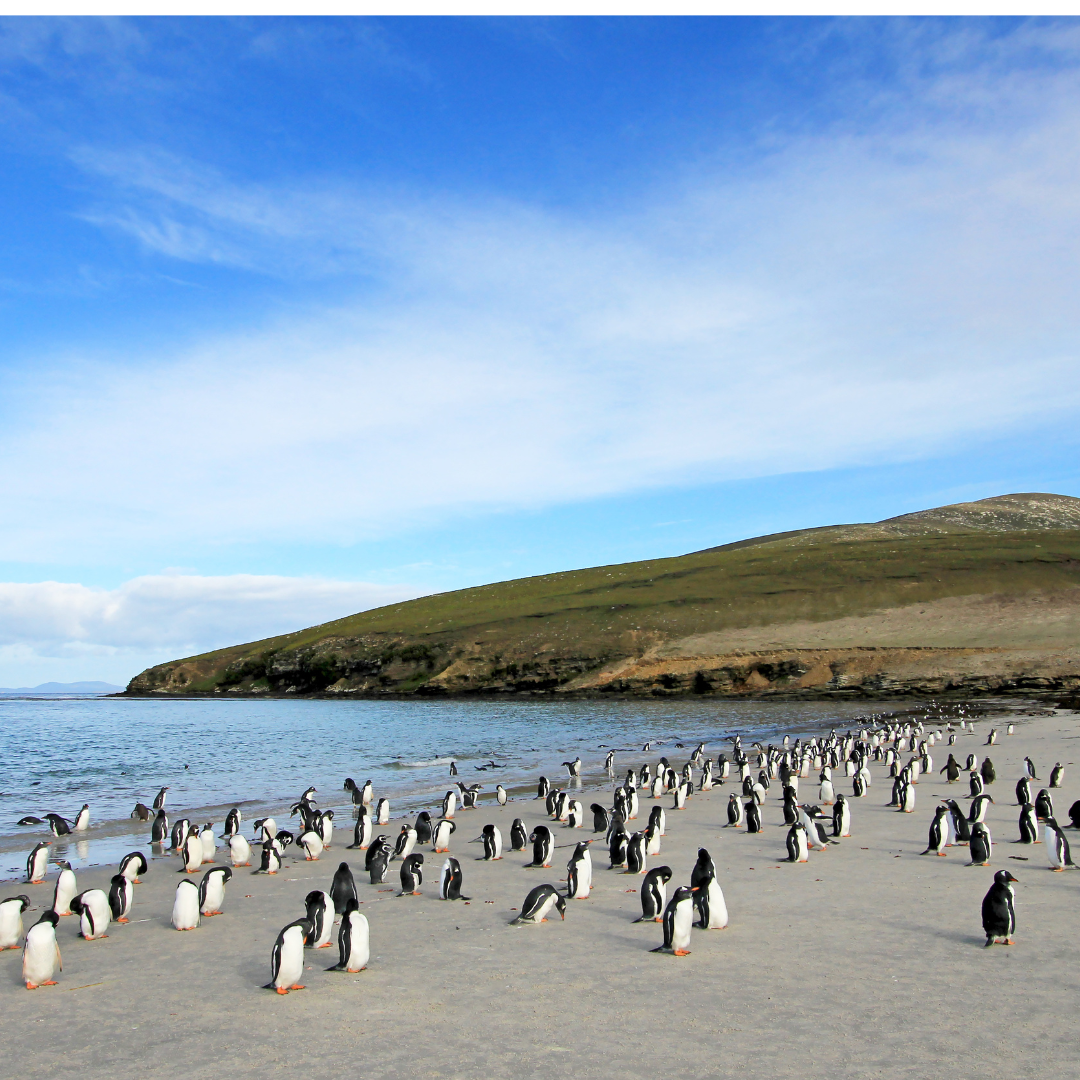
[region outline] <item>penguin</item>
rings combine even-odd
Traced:
[[[111,916],[108,894],[101,890],[95,889],[86,891],[72,898],[70,905],[71,912],[80,915],[80,933],[86,941],[108,937],[107,930]]]
[[[445,819],[452,819],[455,812],[457,801],[457,793],[452,790],[448,790],[445,794],[442,803],[442,808],[441,817]]]
[[[850,837],[851,817],[849,804],[843,794],[839,793],[836,797],[833,813],[833,836],[837,838],[845,838]]]
[[[307,831],[301,835],[298,841],[299,846],[303,847],[306,861],[317,861],[324,850],[324,845],[321,837],[316,831]]]
[[[799,809],[795,791],[790,785],[784,788],[784,803],[783,807],[784,821],[785,825],[792,825],[799,817]]]
[[[951,784],[958,781],[961,769],[959,764],[951,752],[945,764],[939,772],[945,774],[947,783]]]
[[[556,796],[551,816],[559,821],[567,821],[570,810],[570,797],[567,792],[559,791]]]
[[[971,772],[977,770],[978,766],[978,758],[974,753],[968,755],[965,765],[965,771]]]
[[[992,838],[988,828],[984,822],[976,822],[971,829],[969,848],[971,856],[971,862],[967,865],[980,866],[989,864],[992,854]]]
[[[69,861],[61,861],[56,864],[62,869],[55,884],[52,908],[58,916],[62,917],[71,915],[70,902],[78,891],[76,877]]]
[[[305,988],[299,981],[303,974],[305,960],[304,945],[311,932],[311,924],[305,919],[299,919],[285,926],[279,933],[272,950],[271,961],[271,981],[263,988],[276,990],[278,994],[286,994],[291,990],[297,990]]]
[[[687,790],[686,785],[679,783],[674,789],[674,793],[673,810],[684,810],[686,805]]]
[[[158,809],[155,819],[152,825],[151,841],[155,844],[163,845],[168,837],[169,833],[169,824],[167,816],[164,809]]]
[[[553,907],[559,911],[561,918],[565,920],[566,901],[551,884],[541,884],[532,889],[528,894],[523,904],[519,915],[512,920],[510,925],[537,924],[548,921],[547,916]]]
[[[760,810],[759,806],[756,800],[752,799],[745,805],[745,822],[748,833],[758,833],[762,831],[762,824]]]
[[[900,812],[909,813],[913,813],[915,808],[916,792],[916,785],[909,783],[903,786],[900,793],[899,808]]]
[[[497,784],[496,789],[496,797],[498,805],[505,806],[507,802],[507,794],[506,790],[502,784]]]
[[[583,828],[585,823],[584,816],[584,806],[579,800],[571,800],[569,814],[567,820],[568,827],[573,828]]]
[[[148,873],[148,861],[141,851],[134,851],[124,856],[119,865],[118,872],[124,875],[134,884],[140,884],[140,875]]]
[[[539,776],[536,799],[545,799],[549,792],[550,788],[550,784],[548,780],[545,776]]]
[[[332,843],[335,813],[331,808],[322,812],[318,817],[316,831],[319,833],[323,843],[324,849],[330,848]]]
[[[422,853],[413,853],[404,860],[400,869],[401,890],[398,895],[403,896],[410,895],[417,896],[421,895],[420,889],[423,879],[423,865],[424,857]]]
[[[646,874],[641,886],[640,895],[642,907],[642,915],[635,922],[649,921],[658,922],[662,921],[666,897],[666,885],[671,880],[672,874],[671,868],[665,865],[653,868]]]
[[[620,819],[617,818],[609,835],[609,869],[625,867],[627,858],[628,835]]]
[[[649,823],[651,825],[655,824],[660,836],[666,835],[666,815],[662,806],[654,806],[650,812]]]
[[[650,794],[653,799],[659,799],[662,795],[664,791],[664,782],[663,775],[658,771],[657,775],[652,781],[650,787]]]
[[[203,846],[197,831],[191,830],[187,835],[183,843],[182,854],[184,861],[184,868],[181,872],[190,874],[199,869],[203,862]]]
[[[727,811],[728,822],[724,827],[733,827],[740,828],[744,825],[745,815],[744,804],[737,794],[733,793],[729,796]]]
[[[416,842],[419,844],[431,843],[432,826],[430,814],[426,811],[421,811],[418,815],[414,826],[417,836]]]
[[[553,835],[545,825],[538,825],[529,836],[529,840],[533,845],[533,858],[531,864],[526,864],[526,868],[543,868],[550,867],[553,848]]]
[[[372,780],[368,779],[363,786],[360,793],[360,804],[369,808],[373,800],[373,785]]]
[[[17,823],[18,826],[35,826],[45,824],[42,819],[32,815],[26,815],[20,819]]]
[[[1016,783],[1016,799],[1017,805],[1023,806],[1025,803],[1032,803],[1030,777],[1024,776]]]
[[[250,866],[251,851],[249,843],[241,833],[236,832],[229,838],[230,860],[233,867]]]
[[[433,831],[432,836],[432,844],[433,850],[437,853],[446,853],[449,849],[449,842],[451,834],[456,830],[456,823],[445,817],[438,822]]]
[[[1080,829],[1080,800],[1075,801],[1068,811],[1071,825],[1075,829]]]
[[[986,947],[993,945],[998,938],[1003,938],[1006,945],[1011,945],[1015,929],[1015,913],[1014,892],[1010,884],[1018,881],[1008,870],[1000,870],[994,876],[994,882],[983,900],[981,909],[982,923],[986,937]]]
[[[130,922],[128,916],[132,907],[134,896],[134,887],[132,883],[125,875],[118,873],[111,878],[108,899],[112,920],[119,924]]]
[[[709,867],[700,878],[696,887],[692,885],[692,899],[698,918],[696,925],[705,930],[727,928],[729,917],[725,899],[721,888],[716,880],[715,869],[709,859]]]
[[[179,931],[193,930],[200,925],[200,888],[193,881],[185,878],[178,883],[175,894],[172,915],[172,923],[175,929]]]
[[[375,817],[375,822],[380,825],[389,823],[390,817],[390,805],[388,797],[381,797],[376,804]]]
[[[41,884],[44,880],[48,865],[49,842],[39,842],[32,850],[27,858],[26,881],[31,884]]]
[[[488,824],[483,827],[481,835],[474,842],[481,842],[484,846],[484,853],[479,861],[494,861],[502,859],[502,836],[498,827],[493,824]]]
[[[381,846],[369,848],[366,868],[369,873],[370,884],[384,884],[391,852],[387,846]]]
[[[1041,789],[1036,797],[1035,804],[1036,815],[1041,820],[1055,817],[1052,799],[1047,789]]]
[[[996,780],[996,770],[991,760],[988,757],[984,759],[980,768],[980,773],[982,780],[985,785],[992,785]]]
[[[561,764],[568,769],[568,778],[575,779],[580,777],[581,769],[581,760],[579,755],[572,761],[565,761]]]
[[[929,830],[928,847],[921,853],[922,855],[935,854],[944,858],[947,854],[944,849],[947,845],[948,835],[948,828],[946,821],[951,812],[947,804],[940,804],[937,808]]]
[[[1060,762],[1056,762],[1052,770],[1050,778],[1049,787],[1052,789],[1061,787],[1064,773],[1064,768]]]
[[[459,775],[456,761],[451,760],[449,767],[449,776],[455,776]]]
[[[89,804],[84,804],[78,813],[72,827],[72,832],[83,832],[88,831],[90,818],[89,808]]]
[[[373,823],[366,807],[360,806],[354,830],[353,844],[349,845],[350,849],[357,849],[366,850],[370,845],[373,834]],[[430,824],[427,830],[430,836]]]
[[[615,751],[611,749],[606,756],[604,768],[609,775],[614,775],[614,765]]]
[[[817,816],[820,812],[819,808],[800,806],[800,820],[804,827],[809,848],[819,850],[826,850],[830,842],[823,824],[817,820]]]
[[[355,974],[365,969],[370,959],[369,925],[365,916],[358,912],[358,900],[354,896],[349,899],[343,912],[338,934],[339,962],[326,970],[331,971],[343,971]]]
[[[629,838],[626,845],[626,874],[646,874],[645,838],[643,832],[634,832]]]
[[[1033,803],[1026,803],[1021,808],[1019,819],[1020,838],[1017,842],[1027,844],[1036,844],[1041,842],[1038,838],[1038,824]]]
[[[1070,845],[1062,830],[1054,818],[1050,817],[1044,821],[1044,837],[1047,847],[1047,853],[1050,869],[1056,872],[1060,872],[1067,868],[1076,867],[1071,858]]]
[[[969,809],[968,821],[972,824],[979,821],[984,821],[989,805],[994,803],[993,798],[988,794],[984,793],[973,800]]]
[[[646,856],[650,856],[659,855],[661,848],[661,836],[658,826],[655,821],[651,820],[644,831],[645,841],[645,852]]]
[[[232,870],[226,866],[216,866],[206,872],[200,883],[199,890],[200,913],[204,916],[214,916],[222,913],[224,898],[224,887],[232,879]]]
[[[223,838],[230,838],[239,833],[242,820],[242,814],[238,807],[233,807],[227,812],[223,832]]]
[[[155,811],[163,810],[165,806],[166,797],[169,787],[165,786],[166,787],[161,787],[153,802],[152,807]]]
[[[392,860],[397,859],[404,860],[411,854],[417,843],[417,831],[407,823],[402,825],[401,829],[395,843]]]
[[[272,840],[277,836],[278,828],[275,819],[271,817],[261,819],[257,819],[253,824],[255,829],[259,830],[262,840]]]
[[[183,818],[176,821],[173,826],[171,832],[171,850],[175,852],[181,852],[190,830],[190,822],[187,818]]]
[[[23,949],[22,977],[28,991],[44,986],[57,985],[53,977],[58,969],[62,971],[62,962],[55,934],[58,917],[54,911],[49,910],[44,912],[40,920],[27,931]]]
[[[808,863],[808,852],[806,828],[800,819],[793,824],[788,832],[786,843],[788,855],[788,861],[794,863]]]
[[[511,826],[510,834],[511,846],[511,850],[516,851],[524,850],[528,840],[528,836],[521,818],[515,818]]]
[[[984,787],[984,783],[981,774],[976,771],[972,770],[969,775],[969,797],[974,798],[983,793]]]
[[[663,944],[651,951],[656,952],[669,952],[676,956],[690,955],[689,946],[694,913],[693,894],[692,888],[681,886],[675,890],[665,909],[662,920],[664,936]]]
[[[577,844],[573,854],[567,864],[568,875],[567,880],[567,899],[589,899],[592,880],[592,861],[589,847],[590,841],[585,841]]]
[[[334,918],[331,899],[325,891],[315,889],[309,892],[305,897],[305,905],[306,911],[305,920],[311,928],[305,939],[304,946],[317,949],[331,947],[331,941]]]
[[[261,860],[259,869],[252,872],[257,874],[259,873],[273,875],[277,873],[281,866],[281,857],[272,842],[267,841],[263,843],[261,851]]]
[[[1030,757],[1025,757],[1024,759],[1027,775],[1032,779],[1039,780],[1034,763]]]
[[[217,843],[216,836],[213,831],[213,823],[208,821],[200,831],[199,838],[202,845],[202,863],[213,863],[215,860]]]
[[[54,813],[46,814],[46,819],[54,836],[69,835],[71,831],[70,824],[66,819],[59,815]]]
[[[360,788],[352,777],[347,777],[343,785],[343,790],[350,792],[353,806],[359,806],[363,805],[362,800],[362,792]]]
[[[30,898],[24,894],[7,898],[0,902],[0,951],[19,948],[19,941],[23,934],[23,925],[22,914],[30,907]]]
[[[347,862],[341,862],[334,876],[330,891],[336,915],[344,915],[349,901],[358,899],[354,877]]]
[[[835,800],[835,795],[833,783],[830,779],[822,779],[820,783],[819,792],[819,802],[823,805],[829,806],[834,804]]]
[[[966,817],[956,800],[948,800],[945,804],[949,806],[956,844],[961,845],[968,844],[970,840],[970,828]]]

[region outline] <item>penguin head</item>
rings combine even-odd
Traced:
[[[57,860],[55,864],[58,867],[62,870],[72,870],[72,867],[70,861],[64,860]]]
[[[21,894],[11,898],[9,898],[20,901],[20,912],[24,912],[30,907],[30,899],[26,894]]]
[[[55,929],[59,922],[59,916],[55,911],[50,909],[44,912],[38,922],[39,923],[49,923]],[[80,906],[80,913],[81,911],[81,904]]]
[[[995,883],[1002,885],[1005,885],[1010,882],[1019,882],[1008,870],[1001,870],[995,873],[994,878]]]
[[[565,898],[557,894],[555,900],[555,906],[559,912],[562,919],[565,920],[566,902]]]
[[[343,918],[347,920],[352,913],[358,911],[359,901],[354,897],[352,897],[347,900],[343,914]]]

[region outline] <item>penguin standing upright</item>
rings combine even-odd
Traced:
[[[565,920],[566,901],[551,884],[541,884],[532,889],[528,894],[522,906],[520,913],[511,921],[510,925],[521,925],[526,923],[537,924],[548,921],[547,916],[553,908],[559,911],[561,918]]]
[[[1035,804],[1036,815],[1040,820],[1044,820],[1055,817],[1052,799],[1047,789],[1041,789],[1036,797]]]
[[[520,818],[515,818],[511,826],[510,834],[511,846],[511,850],[516,851],[524,850],[528,840],[528,835],[523,822]]]
[[[428,811],[421,811],[417,816],[414,828],[417,834],[417,844],[423,844],[430,843],[431,839],[432,829],[431,817]]]
[[[553,848],[553,835],[545,825],[538,825],[529,836],[529,840],[533,845],[533,858],[531,864],[526,864],[526,868],[543,868],[550,867]]]
[[[651,951],[655,952],[669,952],[677,956],[690,955],[689,946],[694,913],[693,892],[690,887],[679,886],[665,908],[662,921],[664,934],[663,944]]]
[[[335,913],[343,916],[349,901],[358,899],[355,881],[348,863],[341,862],[334,876],[330,891]]]
[[[402,896],[410,895],[417,896],[421,895],[420,886],[423,881],[423,864],[424,858],[423,854],[418,852],[410,855],[403,861],[400,871],[401,890],[397,895]]]
[[[626,866],[626,852],[629,838],[621,819],[616,818],[609,835],[609,870]]]
[[[984,787],[984,783],[981,774],[973,769],[969,774],[969,797],[973,798],[983,793]]]
[[[1027,774],[1031,779],[1038,780],[1037,771],[1035,765],[1030,757],[1025,757],[1024,760]]]
[[[1042,842],[1038,839],[1038,823],[1033,803],[1028,802],[1021,807],[1019,818],[1020,839],[1016,842],[1027,844],[1037,844]]]
[[[330,947],[334,918],[332,900],[326,892],[321,890],[311,890],[305,895],[306,921],[312,927],[305,940],[305,947],[318,949]]]
[[[78,813],[72,827],[72,832],[83,832],[88,831],[90,818],[89,808],[89,804],[84,804]]]
[[[281,857],[274,845],[271,841],[266,841],[262,844],[261,853],[261,860],[259,869],[252,873],[261,874],[275,875],[281,867]]]
[[[507,794],[506,790],[502,784],[497,784],[496,789],[496,796],[498,805],[505,806],[507,802]]]
[[[973,799],[969,809],[968,821],[972,824],[979,821],[984,821],[988,810],[988,806],[994,803],[993,798],[988,794],[984,793]]]
[[[19,941],[23,934],[23,924],[22,915],[30,905],[30,898],[24,894],[7,898],[0,902],[0,951],[19,948]]]
[[[988,828],[984,822],[976,822],[971,828],[969,846],[971,861],[968,865],[980,866],[989,864],[992,853],[992,838]]]
[[[666,898],[666,885],[671,880],[672,872],[669,866],[659,866],[649,870],[642,882],[640,893],[642,908],[642,915],[634,922],[651,921],[657,922],[662,921]]]
[[[839,838],[846,838],[850,837],[851,818],[850,807],[844,795],[840,792],[836,797],[833,813],[833,836]]]
[[[54,911],[46,910],[38,921],[27,932],[23,948],[22,977],[28,991],[42,986],[57,985],[53,977],[58,969],[62,971],[62,963],[55,933],[58,917]]]
[[[567,899],[588,899],[592,885],[592,861],[588,841],[578,843],[567,865],[568,874],[567,881]]]
[[[199,837],[202,847],[202,863],[214,863],[216,856],[216,836],[213,830],[213,822],[207,822],[200,832]]]
[[[440,899],[453,901],[459,899],[467,901],[471,898],[461,895],[463,876],[459,861],[453,857],[448,857],[444,863],[441,872],[439,886]]]
[[[436,824],[432,834],[432,844],[434,852],[439,853],[446,853],[449,849],[449,843],[451,834],[456,830],[456,823],[448,818],[444,817]]]
[[[411,854],[416,845],[418,838],[415,828],[406,823],[402,827],[396,840],[392,859],[404,860]]]
[[[200,889],[190,878],[179,881],[174,897],[174,903],[172,913],[172,923],[175,929],[179,931],[193,930],[200,925]]]
[[[134,895],[134,887],[131,881],[124,875],[118,873],[111,878],[108,899],[112,920],[121,925],[130,921],[128,917],[132,907]]]
[[[743,801],[736,793],[732,793],[729,797],[727,812],[728,821],[724,827],[732,827],[741,828],[745,820],[745,811]]]
[[[748,833],[760,833],[762,830],[762,820],[759,805],[755,799],[751,799],[745,805],[745,820],[746,828]]]
[[[52,909],[60,917],[71,915],[70,903],[78,891],[76,876],[69,861],[62,861],[57,863],[61,870],[55,885]]]
[[[947,845],[949,833],[947,824],[947,820],[951,812],[947,804],[941,804],[936,808],[935,816],[929,828],[928,848],[920,854],[924,855],[933,854],[943,857],[947,854],[944,849]]]
[[[199,869],[203,862],[203,846],[197,831],[193,829],[187,833],[182,845],[182,856],[184,860],[184,873],[192,873]]]
[[[788,831],[786,842],[789,863],[808,863],[808,852],[806,828],[801,820],[796,820]]]
[[[95,889],[86,891],[72,898],[70,905],[71,912],[80,915],[80,932],[83,938],[88,941],[108,937],[107,931],[111,917],[111,910],[108,896],[104,891]]]
[[[169,824],[165,809],[158,809],[152,826],[151,835],[151,843],[159,845],[164,845],[169,835]]]
[[[966,816],[955,800],[948,800],[945,804],[949,806],[956,845],[963,845],[968,844],[970,840],[970,827]]]
[[[693,903],[698,915],[698,925],[703,929],[724,929],[728,924],[728,913],[723,893],[716,879],[716,868],[709,852],[704,848],[699,848],[697,861],[691,873],[691,887]]]
[[[224,899],[224,887],[232,879],[232,869],[226,866],[215,866],[204,874],[199,886],[199,894],[200,914],[204,916],[214,916],[222,914]]]
[[[442,808],[441,817],[445,819],[452,819],[456,810],[457,798],[457,793],[452,789],[446,791],[442,803]]]
[[[502,839],[501,832],[495,824],[488,824],[483,827],[481,836],[476,839],[484,845],[484,853],[480,861],[493,861],[502,859]]]
[[[41,884],[44,880],[48,865],[49,842],[38,842],[29,854],[26,866],[26,881],[31,884]]]
[[[171,832],[171,850],[175,852],[180,852],[182,851],[190,829],[190,821],[186,818],[182,818],[174,822]]]
[[[354,837],[350,849],[366,850],[370,845],[374,832],[374,824],[367,807],[360,806],[354,830]],[[428,838],[430,838],[430,823],[428,829]],[[418,842],[420,833],[418,828]]]
[[[388,868],[391,852],[390,848],[385,845],[373,845],[369,849],[366,861],[366,868],[369,873],[369,880],[371,884],[385,884],[385,876]]]
[[[1017,783],[1015,788],[1017,805],[1023,806],[1025,803],[1032,803],[1030,778],[1024,775]]]
[[[1063,831],[1054,818],[1050,817],[1044,821],[1044,836],[1047,847],[1047,854],[1051,871],[1060,872],[1067,868],[1076,867],[1071,858],[1070,846]]]
[[[1061,787],[1064,773],[1064,767],[1060,762],[1056,762],[1051,772],[1049,786],[1052,789]]]
[[[291,990],[305,989],[299,981],[303,974],[305,958],[304,953],[305,940],[311,935],[311,925],[307,919],[299,919],[285,926],[279,933],[272,950],[271,961],[271,980],[264,988],[276,990],[280,994],[286,994]]]
[[[356,973],[365,969],[370,958],[369,925],[365,916],[358,912],[358,900],[354,896],[349,899],[343,912],[338,935],[339,957],[338,963],[326,970]]]
[[[233,807],[227,813],[223,830],[223,837],[230,838],[239,833],[242,821],[242,814],[238,807]]]
[[[638,831],[633,833],[629,838],[626,845],[626,874],[646,874],[645,834]]]
[[[982,923],[986,937],[986,947],[993,945],[998,938],[1003,938],[1006,945],[1011,945],[1016,926],[1014,894],[1011,884],[1018,880],[1006,870],[1000,870],[995,875],[993,884],[983,900],[981,909]]]

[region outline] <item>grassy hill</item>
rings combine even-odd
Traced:
[[[679,557],[556,573],[441,594],[352,615],[334,622],[157,666],[132,679],[128,693],[319,693],[352,694],[497,692],[825,692],[851,688],[836,671],[847,662],[842,656],[824,660],[822,650],[913,650],[954,651],[962,675],[973,651],[1013,652],[1070,649],[1080,628],[1080,498],[1026,493],[945,507],[869,524],[836,526],[760,537]],[[764,653],[795,650],[786,675]],[[1058,687],[1072,688],[1072,660],[1062,666]],[[824,664],[831,678],[806,681]],[[648,677],[619,675],[635,666]]]

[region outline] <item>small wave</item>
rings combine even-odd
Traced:
[[[386,762],[387,766],[402,768],[419,768],[450,765],[449,764],[457,759],[449,757],[441,757],[435,759],[415,762],[399,761]]]

